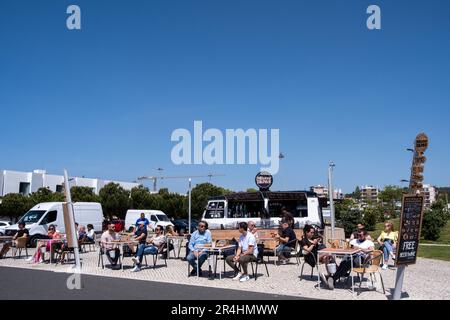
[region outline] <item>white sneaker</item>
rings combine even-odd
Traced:
[[[387,264],[383,264],[381,269],[383,270],[387,270],[388,269],[388,265]]]
[[[243,276],[239,281],[241,282],[245,282],[250,280],[250,277],[247,275]]]
[[[242,278],[242,273],[239,273],[231,280],[236,281],[240,280],[241,276]]]
[[[136,265],[131,271],[132,272],[139,272],[140,271],[140,267]]]

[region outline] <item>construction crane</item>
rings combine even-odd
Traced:
[[[145,176],[139,177],[138,176],[137,181],[151,180],[153,181],[153,191],[156,192],[157,190],[157,180],[172,179],[181,179],[198,178],[202,178],[209,177],[209,181],[211,182],[211,178],[214,177],[221,176],[225,176],[225,174],[220,174],[210,173],[206,175],[202,175],[182,176]]]

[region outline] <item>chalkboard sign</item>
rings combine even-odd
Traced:
[[[399,235],[399,241],[397,249],[396,262],[397,265],[407,265],[416,263],[417,253],[419,244],[420,234],[423,212],[424,196],[405,195],[403,198],[402,208],[402,212]]]

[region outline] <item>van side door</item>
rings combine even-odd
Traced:
[[[57,210],[50,210],[52,211],[48,211],[42,219],[40,223],[40,226],[44,227],[43,228],[44,233],[42,234],[46,234],[47,231],[50,224],[56,224],[57,216]],[[57,229],[59,230],[58,227]]]

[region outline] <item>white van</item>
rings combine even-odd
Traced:
[[[154,230],[157,225],[163,226],[161,227],[165,228],[169,225],[174,226],[170,221],[166,214],[159,210],[143,210],[145,209],[139,210],[131,209],[127,211],[125,221],[125,228],[128,230],[131,226],[135,226],[136,222],[140,217],[143,212],[146,218],[148,219],[150,223],[148,227]]]
[[[26,213],[17,223],[24,222],[26,227],[29,231],[30,237],[30,245],[35,246],[37,240],[47,235],[47,232],[49,225],[53,224],[60,233],[65,233],[65,228],[62,204],[62,202],[49,202],[47,203],[41,203],[35,206]],[[75,221],[80,225],[92,224],[96,232],[102,232],[103,213],[101,203],[78,202],[73,204]],[[18,229],[18,223],[9,227],[5,231],[5,235],[13,235]]]

